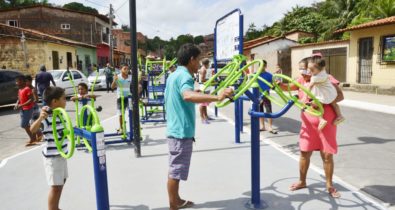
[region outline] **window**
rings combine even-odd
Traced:
[[[68,30],[70,29],[70,24],[61,24],[61,29]]]
[[[19,24],[17,20],[8,20],[7,23],[9,26],[19,27]]]
[[[74,80],[79,79],[83,78],[82,77],[80,73],[76,71],[72,71],[74,79]]]
[[[391,36],[386,36],[382,37],[382,47],[381,45],[382,53],[382,61],[385,62],[395,62],[395,35],[389,35]]]

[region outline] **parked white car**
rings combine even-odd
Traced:
[[[97,73],[99,74],[95,84],[94,89],[97,90],[106,89],[106,77],[104,71],[104,67],[103,69],[99,69],[98,72],[95,71],[91,73],[88,77],[89,84],[90,88],[94,84]],[[119,74],[120,72],[120,70],[119,69],[115,69],[115,74]]]
[[[67,97],[68,96],[74,95],[74,90],[68,76],[67,70],[48,70],[47,72],[51,73],[57,86],[65,89],[65,93]],[[74,83],[75,86],[78,92],[78,84],[82,83],[86,83],[89,88],[89,84],[88,80],[84,74],[78,70],[70,70]]]
[[[95,85],[94,87],[95,90],[105,89],[106,87],[106,78],[104,73],[104,69],[99,69],[98,71],[94,71],[88,76],[89,86],[91,87],[92,85],[96,84]],[[97,74],[99,74],[95,84],[95,80]]]

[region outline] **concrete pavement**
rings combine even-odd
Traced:
[[[342,105],[342,111],[346,114],[347,120],[345,124],[339,127],[339,153],[336,157],[335,180],[343,195],[342,199],[330,200],[324,190],[320,159],[315,155],[312,160],[313,166],[309,173],[309,181],[311,188],[292,193],[286,188],[297,179],[297,141],[299,121],[299,111],[294,108],[282,118],[273,121],[280,130],[280,134],[275,136],[262,132],[261,161],[262,198],[269,203],[270,209],[384,209],[394,204],[394,154],[390,148],[394,148],[393,129],[394,115],[376,112],[364,106],[355,108]],[[198,203],[196,208],[207,209],[242,209],[250,194],[249,139],[248,132],[242,135],[243,144],[237,145],[232,143],[234,139],[234,128],[222,118],[207,126],[202,126],[197,118],[198,133],[193,160],[190,180],[181,186],[181,191],[185,197]],[[165,186],[167,166],[167,150],[163,124],[145,124],[143,128],[144,141],[142,145],[143,158],[135,160],[132,147],[122,145],[108,147],[109,179],[111,209],[166,209],[167,199]],[[44,209],[47,192],[39,147],[31,151],[17,155],[5,162],[0,163],[0,203],[0,209]],[[69,162],[70,178],[66,186],[62,203],[63,209],[95,209],[91,158],[90,154],[79,151]],[[359,94],[350,95],[345,91],[347,100],[357,100],[370,99],[361,102],[372,104],[379,102],[389,107],[394,98]],[[110,118],[115,111],[112,101],[116,97],[112,94],[103,94],[102,102],[97,103],[104,107],[104,112],[100,113],[101,119]],[[118,123],[114,117],[104,123],[107,130],[114,131]],[[232,105],[220,110],[228,119],[233,117]],[[365,196],[366,192],[380,199],[378,203],[384,202],[383,206],[375,204],[375,200]],[[249,124],[246,104],[245,106],[245,126]],[[72,112],[73,104],[68,104],[68,110]],[[12,115],[2,115],[2,119]],[[19,202],[21,196],[26,201]]]
[[[181,183],[181,195],[186,199],[193,200],[196,204],[195,209],[219,209],[236,210],[245,209],[244,204],[249,200],[251,183],[250,178],[250,137],[247,133],[242,135],[243,144],[233,144],[233,126],[223,118],[219,118],[209,125],[197,124],[197,132],[189,180]],[[127,209],[142,210],[163,210],[168,209],[166,188],[167,166],[167,145],[165,137],[165,126],[161,124],[147,124],[143,126],[142,158],[134,159],[133,148],[127,145],[115,145],[106,147],[111,210]],[[294,192],[289,192],[288,187],[297,180],[298,162],[274,147],[262,141],[261,146],[261,198],[269,205],[268,209],[292,210],[297,209],[336,209],[377,210],[385,208],[362,194],[349,189],[335,180],[335,185],[342,194],[342,198],[336,199],[330,198],[325,191],[325,185],[323,177],[314,170],[310,170],[308,182],[310,187]],[[0,170],[0,208],[5,210],[14,209],[45,209],[48,186],[46,185],[40,150],[33,151],[13,158]],[[91,154],[79,150],[68,162],[70,176],[65,186],[61,204],[61,209],[81,209],[86,210],[95,209],[95,198]],[[111,118],[103,123],[105,130],[115,129],[117,119]]]

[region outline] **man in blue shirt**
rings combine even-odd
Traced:
[[[180,48],[177,54],[178,60],[180,66],[169,76],[166,83],[165,96],[165,103],[167,119],[167,134],[169,150],[169,170],[167,186],[170,206],[170,210],[176,210],[193,206],[193,202],[181,199],[179,195],[179,180],[187,180],[188,176],[193,144],[195,133],[195,104],[198,103],[223,101],[226,97],[231,97],[233,90],[228,88],[218,95],[210,95],[201,93],[194,90],[194,84],[193,75],[198,71],[201,58],[200,56],[201,52],[199,48],[192,44],[183,44]]]
[[[260,103],[260,112],[264,112],[266,110],[266,113],[272,113],[272,109],[271,102],[268,98],[263,95],[262,95]],[[273,77],[271,73],[270,73],[266,70],[267,66],[267,64],[266,60],[263,60],[264,65],[263,70],[263,71],[260,75],[260,77],[264,79],[270,83],[273,83]],[[270,94],[270,87],[262,81],[258,80],[259,85],[262,91],[267,91],[268,94]],[[272,125],[272,118],[268,118],[268,127],[267,131],[268,131],[273,134],[277,134],[277,131],[273,130]],[[261,126],[260,131],[264,131],[266,130],[264,118],[260,118],[260,122]],[[265,106],[265,110],[264,109]]]
[[[40,96],[43,96],[43,94],[46,88],[47,88],[50,86],[50,82],[52,82],[53,86],[56,86],[55,82],[51,73],[46,72],[46,68],[45,65],[41,65],[40,68],[40,73],[37,74],[35,78],[35,88],[37,89]]]

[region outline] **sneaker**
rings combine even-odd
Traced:
[[[339,117],[337,117],[333,123],[335,125],[337,125],[345,121],[345,118],[341,116]]]
[[[208,117],[208,120],[216,120],[214,118]]]
[[[202,124],[209,124],[211,123],[207,120],[202,120]]]
[[[321,118],[319,122],[318,129],[321,130],[326,126],[327,122],[327,121]]]

